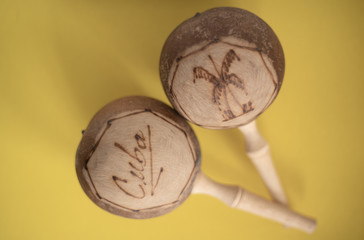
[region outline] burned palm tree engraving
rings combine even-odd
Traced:
[[[208,57],[211,62],[212,63],[217,74],[217,77],[202,67],[193,67],[193,81],[195,84],[197,79],[203,79],[213,84],[212,99],[213,103],[216,104],[223,117],[224,121],[227,121],[247,113],[254,110],[253,104],[250,100],[245,103],[241,104],[238,99],[235,95],[231,88],[237,89],[246,96],[249,96],[243,79],[241,79],[235,74],[230,72],[230,68],[233,62],[241,60],[232,48],[226,54],[223,60],[221,67],[221,71],[220,72],[210,54]],[[229,100],[229,96],[231,96],[234,105],[238,105],[241,111],[234,113],[230,105]]]

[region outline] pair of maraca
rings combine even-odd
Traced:
[[[117,100],[105,106],[93,118],[85,131],[78,149],[76,159],[76,170],[81,185],[88,196],[100,207],[114,214],[132,218],[149,218],[164,214],[179,206],[191,193],[204,193],[216,197],[232,207],[238,208],[307,232],[312,232],[316,225],[315,220],[301,215],[287,208],[284,194],[270,157],[268,145],[258,132],[253,120],[270,105],[278,93],[283,79],[284,67],[284,56],[279,40],[269,26],[262,20],[250,12],[234,8],[214,8],[187,20],[177,27],[168,38],[163,48],[160,63],[160,73],[164,89],[169,99],[179,114],[163,103],[147,97],[128,97]],[[260,173],[270,192],[277,202],[271,202],[241,188],[217,183],[206,177],[200,170],[201,157],[198,141],[192,129],[184,118],[203,127],[214,128],[229,128],[239,126],[245,136],[247,152]]]

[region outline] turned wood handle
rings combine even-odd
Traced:
[[[269,146],[265,139],[260,135],[256,126],[256,122],[254,121],[246,125],[239,127],[239,129],[243,134],[245,138],[245,143],[246,153],[253,163],[261,176],[271,195],[276,201],[282,204],[287,205],[288,203],[278,176],[274,166],[270,152]]]
[[[295,212],[283,205],[278,203],[272,202],[236,186],[231,186],[218,183],[210,179],[200,172],[197,178],[193,189],[193,193],[198,194],[205,194],[210,195],[219,199],[231,207],[239,209],[283,224],[286,226],[298,229],[311,234],[316,228],[316,220],[302,215]]]

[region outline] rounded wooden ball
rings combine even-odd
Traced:
[[[173,109],[161,102],[147,97],[126,97],[110,103],[101,109],[92,119],[84,133],[76,154],[76,169],[78,178],[83,189],[90,199],[100,207],[114,214],[131,218],[146,218],[155,217],[167,213],[181,204],[191,193],[193,181],[200,168],[200,153],[198,141],[193,131],[186,121],[176,113]]]
[[[265,110],[273,101],[277,95],[282,83],[285,67],[283,50],[277,37],[271,28],[261,19],[251,12],[242,9],[223,7],[208,10],[189,19],[182,23],[170,34],[163,47],[160,60],[160,75],[164,89],[170,101],[177,111],[184,117],[195,124],[209,128],[231,128],[246,124],[253,120]]]

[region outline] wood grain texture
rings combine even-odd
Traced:
[[[170,34],[163,47],[160,60],[160,75],[164,89],[170,101],[179,113],[193,123],[209,128],[231,128],[245,124],[253,120],[260,114],[272,103],[279,91],[283,80],[284,70],[284,58],[283,51],[278,39],[271,28],[257,16],[245,10],[234,8],[214,8],[190,18],[181,24]]]
[[[206,194],[214,197],[220,200],[229,206],[238,209],[281,223],[288,227],[298,229],[307,233],[313,233],[317,225],[316,220],[293,211],[284,205],[274,202],[272,202],[259,196],[240,187],[219,183],[212,180],[201,172],[197,176],[194,186],[193,191],[194,194]]]
[[[245,134],[245,142],[251,147],[265,150],[264,154],[254,154],[257,149],[247,149],[247,153],[255,165],[274,199],[283,204],[287,204],[287,200],[272,162],[267,142],[261,137],[255,127],[254,120],[269,107],[276,97],[280,89],[283,80],[285,60],[282,48],[278,39],[271,28],[261,19],[252,13],[241,9],[224,7],[211,9],[185,21],[172,32],[166,41],[162,51],[160,62],[160,73],[165,92],[173,105],[180,114],[190,121],[203,127],[216,129],[225,128],[241,127],[252,134]],[[256,131],[248,131],[249,126],[253,127]]]
[[[269,145],[265,139],[261,136],[256,126],[256,122],[253,121],[249,123],[238,128],[241,131],[245,138],[245,147],[246,153],[252,162],[259,173],[267,188],[271,196],[279,203],[285,205],[289,205],[286,197],[278,175],[273,163]]]
[[[165,214],[178,206],[187,198],[192,188],[192,182],[200,166],[200,154],[197,140],[190,126],[168,106],[158,101],[144,97],[130,97],[117,100],[107,105],[96,114],[85,131],[77,152],[76,161],[77,174],[82,187],[91,200],[104,209],[112,213],[126,217],[137,218],[148,218]]]
[[[211,181],[200,172],[201,159],[199,145],[197,139],[188,123],[176,112],[166,105],[154,99],[143,97],[127,97],[115,101],[107,105],[96,114],[85,131],[76,155],[76,171],[82,187],[91,200],[103,209],[118,215],[131,218],[150,218],[165,214],[177,207],[188,197],[191,192],[208,194],[221,200],[230,206],[253,213],[266,218],[306,231],[314,231],[315,221],[292,211],[282,205],[271,202],[235,186],[229,186]]]

